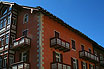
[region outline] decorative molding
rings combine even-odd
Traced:
[[[37,32],[38,30],[37,35],[38,35],[37,38],[38,38],[37,45],[37,50],[38,54],[37,55],[38,59],[37,60],[38,64],[37,65],[39,69],[44,69],[43,64],[44,64],[43,60],[44,60],[43,54],[44,56],[44,51],[43,53],[44,47],[43,48],[44,44],[43,42],[44,40],[43,35],[44,37],[43,31],[44,33],[43,27],[44,29],[43,23],[44,25],[43,18],[43,14],[41,13],[40,12],[38,18],[38,22],[37,27],[38,25]]]

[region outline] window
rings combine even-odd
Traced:
[[[91,64],[89,64],[89,69],[94,69],[94,66]]]
[[[59,33],[55,31],[55,37],[59,38]]]
[[[3,19],[0,23],[0,29],[3,28]]]
[[[4,56],[4,61],[3,66],[6,67],[7,65],[7,55]]]
[[[28,60],[28,53],[29,52],[25,51],[21,53],[21,61],[27,62]]]
[[[53,58],[54,60],[52,61],[57,62],[63,62],[62,56],[63,55],[57,52],[53,52]]]
[[[14,19],[13,20],[13,25],[16,25],[16,21],[18,20]]]
[[[6,34],[6,44],[10,43],[9,42],[9,36],[10,35]]]
[[[11,41],[12,43],[14,39],[15,41],[15,35],[12,35],[11,37]]]
[[[0,69],[2,69],[2,57],[0,55]]]
[[[78,69],[78,60],[74,58],[71,58],[72,68],[73,69]]]
[[[28,32],[28,30],[24,30],[23,32],[23,36],[27,36]]]
[[[11,23],[11,19],[9,15],[8,17],[8,21],[7,24],[10,24]]]
[[[97,57],[97,52],[98,51],[94,50],[94,53]]]
[[[14,63],[14,55],[10,55],[9,58],[10,65]]]
[[[4,46],[4,35],[1,39],[1,46]]]
[[[24,23],[27,23],[28,21],[28,14],[25,14],[24,17]]]
[[[91,53],[91,49],[89,47],[89,53]]]
[[[84,51],[84,45],[81,45],[81,50]]]
[[[87,63],[83,62],[81,62],[82,66],[82,69],[87,69]]]
[[[103,61],[104,59],[104,58],[102,54],[100,54],[100,60]]]
[[[76,49],[75,46],[75,41],[74,40],[70,41],[72,42],[72,49]]]
[[[5,28],[6,24],[7,21],[5,17],[3,24],[3,28],[4,26]]]

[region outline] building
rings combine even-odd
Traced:
[[[60,19],[47,11],[40,7],[30,7],[19,5],[15,3],[4,2],[0,2],[0,69],[104,69],[104,48],[99,45],[94,41],[79,31],[73,28],[65,23]]]

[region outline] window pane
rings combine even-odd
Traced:
[[[6,35],[6,43],[7,45],[9,41],[9,37],[7,33]]]
[[[82,51],[84,51],[84,46],[82,44],[81,47]]]
[[[75,49],[75,42],[76,41],[72,40],[72,48]]]
[[[25,14],[24,17],[24,23],[27,23],[28,21],[28,14]]]

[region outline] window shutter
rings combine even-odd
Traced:
[[[83,62],[81,60],[81,65],[82,69],[83,69]]]
[[[56,54],[54,50],[53,53],[53,62],[56,62]]]
[[[73,69],[73,58],[71,56],[71,68]]]
[[[77,62],[77,69],[79,69],[78,59]]]
[[[64,55],[60,54],[61,58],[61,62],[63,62],[63,56]]]

